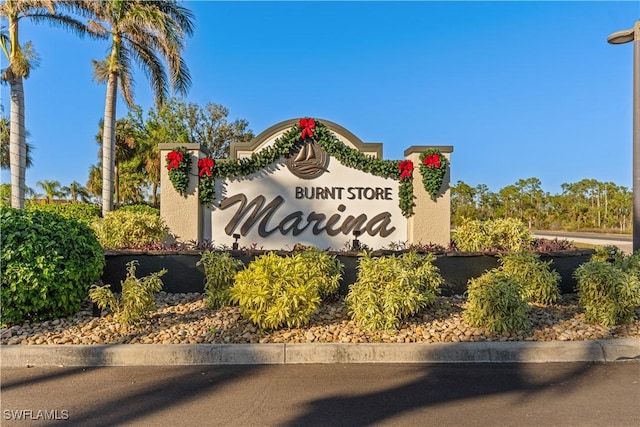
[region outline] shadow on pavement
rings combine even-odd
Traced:
[[[533,395],[554,389],[558,384],[563,384],[562,391],[567,392],[580,384],[579,378],[586,376],[597,363],[582,363],[570,364],[571,368],[559,371],[549,370],[542,376],[529,374],[534,364],[536,369],[546,364],[503,363],[449,364],[438,364],[423,365],[418,378],[405,384],[368,393],[353,395],[337,395],[311,401],[306,404],[301,414],[285,425],[290,426],[344,425],[353,426],[379,425],[403,414],[440,405],[459,404],[476,399],[493,395],[516,393],[523,399],[530,399]],[[488,425],[477,420],[469,420],[465,425]],[[439,425],[432,420],[425,420],[425,425]],[[358,378],[345,378],[345,381],[358,381]],[[486,421],[491,423],[491,413]],[[547,364],[568,366],[569,365],[565,364]]]

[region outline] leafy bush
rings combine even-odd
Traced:
[[[343,265],[339,262],[335,256],[331,256],[327,253],[317,248],[309,248],[300,253],[305,264],[311,269],[315,270],[314,274],[317,278],[316,283],[318,287],[319,296],[323,299],[330,297],[338,290],[343,270]]]
[[[591,260],[605,261],[619,264],[625,256],[621,249],[616,246],[610,245],[600,246],[596,248],[595,253],[591,256]]]
[[[630,322],[635,318],[634,309],[640,305],[640,280],[637,274],[632,273],[632,268],[626,271],[614,264],[597,259],[593,259],[582,265],[573,273],[577,280],[577,287],[580,305],[585,309],[585,317],[588,322],[599,324],[603,326],[612,326],[617,324]]]
[[[37,211],[44,211],[58,214],[63,217],[75,219],[84,223],[90,225],[101,216],[101,206],[85,203],[72,203],[70,204],[29,204],[27,207],[28,210]]]
[[[2,306],[2,323],[18,323],[26,319],[43,320],[72,314],[78,311],[90,285],[100,277],[105,263],[104,253],[93,232],[88,226],[74,219],[69,219],[53,213],[40,211],[17,210],[9,208],[0,208],[1,250],[0,258],[1,272],[0,298]]]
[[[528,300],[542,304],[551,304],[557,301],[560,295],[559,283],[562,277],[555,271],[550,269],[551,261],[546,262],[542,262],[539,255],[528,252],[507,253],[498,257],[501,264],[500,270],[521,283],[523,295]]]
[[[571,241],[564,239],[561,240],[557,238],[553,239],[539,238],[534,238],[531,244],[532,251],[542,253],[555,252],[559,251],[572,250],[576,249],[576,247]]]
[[[599,247],[593,255],[592,254],[591,260],[596,260],[609,262],[626,272],[640,276],[640,251],[637,251],[633,254],[627,255],[619,248],[615,246],[609,245],[603,247]]]
[[[463,251],[477,252],[484,251],[508,251],[515,252],[524,250],[530,246],[533,239],[531,234],[522,221],[512,218],[501,218],[501,219],[481,221],[482,220],[471,220],[465,219],[457,228],[453,234],[452,238],[458,250]]]
[[[228,252],[216,252],[208,251],[203,253],[201,258],[197,265],[204,265],[205,275],[205,302],[207,307],[215,309],[231,304],[231,296],[230,289],[233,284],[236,273],[244,267],[243,263],[239,260],[234,259]]]
[[[133,204],[131,205],[125,205],[121,206],[116,210],[121,211],[152,214],[158,216],[160,215],[160,209],[144,204]]]
[[[230,290],[233,301],[238,303],[241,313],[255,324],[264,329],[276,329],[283,326],[298,327],[308,323],[312,315],[317,312],[321,299],[320,294],[322,289],[326,287],[325,279],[331,272],[320,265],[316,266],[309,265],[308,259],[300,253],[285,257],[280,257],[271,252],[257,258],[249,264],[247,268],[237,273],[234,285]]]
[[[154,245],[159,245],[167,235],[168,229],[163,219],[155,214],[140,212],[132,212],[125,210],[118,210],[107,213],[105,217],[94,222],[92,225],[100,242],[105,249],[119,249],[136,248]]]
[[[472,327],[481,327],[493,332],[511,332],[528,329],[531,324],[528,314],[528,305],[523,293],[520,282],[515,278],[498,269],[493,269],[474,279],[470,279],[467,292],[467,305],[464,312],[465,321]]]
[[[399,324],[400,320],[416,313],[421,309],[433,303],[444,281],[433,263],[436,257],[432,254],[419,255],[415,252],[409,252],[399,256],[390,256],[375,258],[366,253],[360,260],[357,281],[351,287],[345,300],[350,316],[362,327],[368,329],[389,329],[396,328]]]
[[[633,275],[640,279],[640,249],[634,253],[630,255],[624,255],[620,260],[618,265],[623,271]]]
[[[142,320],[150,317],[150,313],[157,310],[155,302],[155,293],[161,290],[163,286],[161,278],[168,271],[165,269],[142,278],[137,278],[135,274],[138,263],[136,260],[127,263],[127,275],[124,281],[121,282],[122,290],[119,300],[110,289],[110,285],[101,286],[93,285],[89,291],[89,297],[102,310],[108,308],[114,312],[114,319],[124,326],[139,325]]]

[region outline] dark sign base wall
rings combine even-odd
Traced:
[[[163,291],[171,293],[203,293],[205,278],[203,267],[195,265],[201,258],[200,252],[160,252],[156,253],[110,252],[106,254],[106,265],[102,278],[103,283],[111,285],[111,289],[116,292],[121,292],[121,281],[125,280],[127,263],[134,260],[138,261],[136,276],[142,277],[165,268],[169,271],[161,278],[164,284]],[[479,276],[488,270],[498,267],[498,260],[495,254],[452,253],[438,256],[435,263],[445,281],[441,294],[447,296],[466,293],[468,279]],[[592,250],[577,250],[540,255],[543,261],[552,261],[551,268],[556,270],[562,277],[560,285],[562,293],[574,293],[576,283],[573,273],[578,266],[588,261],[593,252]],[[340,293],[346,295],[350,286],[357,278],[358,253],[336,254],[337,258],[344,264],[343,278],[341,282]],[[230,251],[235,258],[239,258],[245,265],[266,251],[239,252]],[[381,256],[392,254],[392,252],[383,252]]]

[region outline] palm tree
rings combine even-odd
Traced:
[[[79,10],[77,2],[67,1],[41,0],[6,0],[0,4],[0,16],[6,20],[8,32],[4,31],[0,32],[0,45],[8,61],[8,66],[2,70],[1,80],[9,84],[10,88],[10,156],[11,182],[12,193],[11,202],[12,207],[22,209],[24,205],[25,189],[25,173],[27,156],[24,105],[23,79],[28,77],[31,69],[35,64],[35,55],[30,41],[21,47],[19,40],[19,21],[26,18],[35,23],[46,22],[75,32],[80,35],[92,34],[91,29],[83,23],[68,15],[60,13],[61,9],[70,10]]]
[[[82,202],[88,202],[90,198],[89,191],[79,183],[77,181],[73,181],[69,186],[65,186],[61,189],[65,194],[70,196],[72,203],[77,203],[79,197]]]
[[[181,94],[186,94],[191,82],[188,70],[181,56],[184,45],[184,37],[193,33],[193,15],[191,11],[177,4],[176,0],[156,1],[127,0],[115,1],[97,1],[87,0],[82,7],[91,13],[98,21],[92,23],[101,34],[110,38],[111,47],[108,57],[102,61],[94,61],[94,75],[99,82],[107,82],[105,106],[103,141],[103,166],[102,205],[103,215],[113,209],[113,197],[116,103],[117,87],[130,108],[134,107],[132,88],[133,74],[132,62],[136,62],[149,77],[157,104],[162,105],[169,94],[169,88]],[[162,60],[166,62],[169,76]]]
[[[45,191],[46,203],[49,204],[53,203],[55,197],[61,197],[65,194],[61,190],[61,185],[59,181],[53,180],[43,180],[37,182],[37,185]]]

